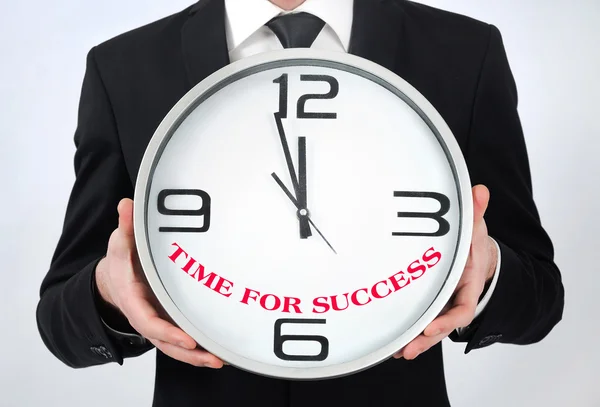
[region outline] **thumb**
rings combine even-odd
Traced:
[[[134,233],[133,226],[133,202],[130,198],[125,198],[120,201],[118,205],[117,209],[119,216],[119,222],[118,227],[124,235],[128,236],[133,237]]]
[[[477,185],[472,189],[473,201],[473,206],[474,224],[482,220],[487,208],[489,202],[490,194],[488,188],[483,185]]]

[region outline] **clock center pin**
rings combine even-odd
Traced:
[[[309,211],[306,209],[305,208],[298,210],[298,212],[297,213],[299,218],[302,217],[308,217],[309,215]]]

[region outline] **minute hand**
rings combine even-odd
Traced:
[[[287,141],[280,114],[276,112],[274,115],[275,120],[284,155],[293,187],[295,194],[296,201],[301,201],[304,205],[304,207],[298,209],[298,213],[300,232],[300,237],[304,239],[312,235],[309,224],[308,217],[303,214],[307,211],[306,204],[306,192],[305,194],[306,186],[304,182],[303,188],[301,188],[298,181]],[[299,157],[304,161],[300,164],[303,165],[305,171],[305,155],[304,157]],[[301,175],[305,181],[305,176]]]

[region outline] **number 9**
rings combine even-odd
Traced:
[[[210,224],[211,200],[209,194],[202,190],[188,189],[165,189],[158,194],[157,205],[158,212],[163,215],[176,216],[198,216],[203,218],[203,223],[202,227],[159,227],[159,232],[180,232],[203,233],[209,230]],[[196,196],[201,198],[202,204],[199,209],[175,209],[167,208],[166,203],[167,198],[171,196]]]

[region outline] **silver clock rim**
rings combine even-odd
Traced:
[[[312,380],[332,378],[353,374],[383,362],[421,333],[425,328],[440,312],[455,290],[467,261],[473,225],[471,187],[468,171],[460,149],[449,127],[431,103],[406,81],[387,69],[373,62],[351,54],[308,49],[287,49],[256,55],[230,64],[212,74],[194,87],[172,108],[159,125],[147,147],[139,169],[134,194],[134,234],[139,257],[143,271],[155,295],[170,317],[205,349],[225,361],[243,370],[270,377],[298,380]],[[162,284],[153,262],[145,222],[147,211],[147,197],[156,157],[160,152],[166,137],[170,136],[201,98],[206,96],[213,89],[232,76],[268,64],[292,60],[314,61],[313,65],[326,66],[330,64],[344,65],[371,75],[371,79],[395,88],[430,127],[444,148],[454,172],[460,207],[460,230],[453,264],[444,284],[431,304],[414,325],[393,341],[363,357],[336,365],[308,368],[296,368],[271,365],[246,358],[228,350],[212,340],[187,319],[174,302]]]

